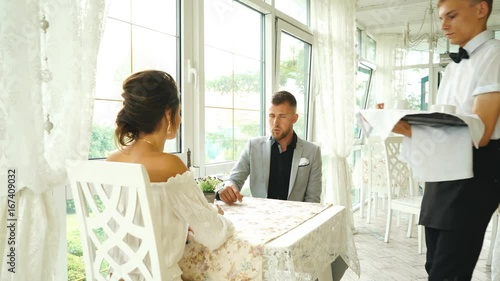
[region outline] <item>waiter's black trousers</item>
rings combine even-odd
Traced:
[[[455,215],[454,221],[462,220],[462,224],[456,223],[451,227],[442,227],[426,226],[425,230],[427,250],[427,260],[425,265],[430,281],[442,281],[446,280],[453,281],[471,280],[473,272],[482,248],[485,232],[492,215],[498,206],[500,199],[500,140],[492,141],[488,146],[478,149],[474,149],[474,178],[447,183],[454,186],[449,190],[453,192],[453,188],[462,188],[467,191],[467,195],[461,207],[449,212],[462,214],[457,218]],[[437,188],[446,184],[439,184],[431,183],[425,188]],[[442,212],[444,220],[448,217],[446,212]],[[452,218],[451,213],[447,213]]]

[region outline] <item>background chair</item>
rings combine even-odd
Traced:
[[[363,145],[362,152],[362,156],[356,164],[353,175],[354,179],[354,183],[360,187],[360,200],[361,204],[360,209],[360,216],[364,217],[364,208],[365,198],[368,198],[367,207],[367,223],[370,223],[372,214],[376,215],[378,207],[378,199],[382,197],[382,208],[385,208],[385,200],[387,196],[386,191],[386,175],[385,154],[384,141],[379,137],[373,136],[366,139],[366,143]]]
[[[399,160],[399,155],[402,142],[402,137],[388,137],[385,141],[385,153],[387,169],[387,183],[388,205],[387,219],[385,237],[384,242],[389,242],[392,219],[392,211],[394,210],[409,214],[409,220],[407,237],[411,237],[412,227],[414,222],[413,218],[419,216],[421,207],[422,196],[418,194],[417,190],[414,186],[414,182],[412,178],[410,169],[406,163]],[[423,230],[422,232],[423,227],[419,225],[418,228],[418,253],[422,254]]]
[[[158,255],[157,248],[159,244],[159,230],[155,228],[152,222],[149,205],[150,199],[148,174],[142,164],[119,163],[93,160],[95,161],[67,161],[67,169],[75,204],[79,225],[87,280],[133,280],[140,276],[147,280],[163,280],[167,279],[161,267],[162,259]],[[131,245],[126,243],[132,236],[135,243]]]

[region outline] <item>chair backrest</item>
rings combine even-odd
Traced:
[[[160,245],[158,229],[153,225],[149,204],[151,200],[149,189],[149,177],[143,165],[139,164],[110,162],[93,160],[81,161],[70,161],[66,165],[73,195],[80,229],[80,233],[87,280],[133,280],[140,276],[147,280],[165,280],[161,270],[162,258],[158,256],[157,246]],[[132,236],[136,243],[130,245],[125,241],[129,241]]]
[[[411,179],[411,173],[407,163],[403,162],[399,158],[400,151],[402,143],[402,137],[396,136],[392,137],[385,138],[385,152],[387,172],[387,176],[388,194],[389,200],[396,198],[407,197],[413,195],[412,189],[413,187],[413,182]]]
[[[366,175],[368,181],[367,183],[370,187],[372,192],[386,192],[386,187],[385,180],[386,176],[385,174],[381,175],[381,172],[385,171],[385,144],[383,139],[377,136],[371,136],[366,139],[365,147],[363,152],[367,160]]]

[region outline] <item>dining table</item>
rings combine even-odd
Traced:
[[[218,249],[211,251],[193,239],[185,247],[184,255],[179,264],[183,272],[183,280],[202,281],[221,281],[225,280],[244,281],[256,280],[281,281],[312,281],[319,277],[321,273],[330,270],[330,264],[339,257],[343,259],[350,269],[360,275],[360,266],[350,224],[348,224],[346,210],[344,206],[322,203],[299,202],[260,198],[244,197],[243,201],[229,205],[219,201],[215,201],[224,211],[224,216],[233,223],[235,230],[233,235]]]

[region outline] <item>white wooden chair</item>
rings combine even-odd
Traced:
[[[149,206],[151,199],[149,191],[149,177],[144,167],[140,164],[121,163],[91,160],[89,161],[67,161],[67,169],[75,204],[79,225],[87,280],[120,280],[129,281],[141,276],[146,280],[167,280],[166,275],[162,271],[162,258],[158,256],[157,247],[160,243],[160,237],[159,230],[153,225]],[[136,243],[132,246],[126,243],[126,237],[132,237]],[[122,258],[116,258],[118,252]],[[125,205],[124,210],[121,206]]]
[[[387,185],[388,203],[387,222],[384,242],[389,242],[392,219],[392,211],[394,210],[409,214],[409,222],[407,236],[411,238],[412,227],[414,223],[413,218],[419,216],[421,207],[422,196],[417,194],[415,188],[413,187],[414,183],[411,176],[411,172],[407,164],[398,159],[402,142],[402,137],[388,137],[385,141],[385,150],[387,170]],[[418,228],[418,253],[422,254],[423,236],[423,227],[419,225]]]
[[[495,212],[494,213],[491,220],[492,222],[492,228],[490,245],[488,253],[488,255],[486,263],[487,266],[491,266],[492,262],[494,248],[495,244],[498,234],[498,223],[500,215],[500,203],[499,206]]]
[[[366,161],[367,169],[363,169],[363,173],[365,173],[361,193],[361,199],[363,203],[365,195],[364,194],[366,189],[368,199],[367,206],[367,223],[370,223],[372,215],[376,216],[378,208],[379,198],[382,198],[382,209],[384,209],[387,196],[386,177],[387,172],[385,162],[385,147],[384,140],[378,137],[369,137],[366,142],[366,147],[363,152],[367,155],[362,161]],[[367,179],[367,184],[364,186],[365,178]],[[365,166],[365,163],[361,164]]]

